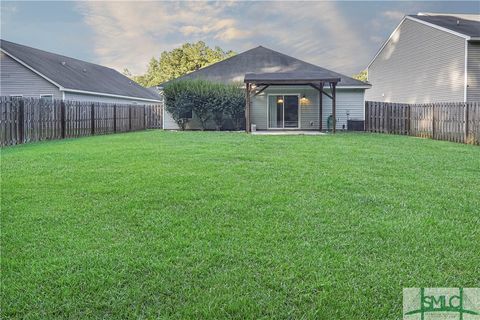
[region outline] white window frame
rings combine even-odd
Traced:
[[[54,100],[54,95],[52,94],[42,94],[41,96],[40,94],[40,99],[45,98],[51,97],[51,101],[53,102]]]
[[[299,93],[280,93],[276,94],[272,93],[268,93],[270,94],[267,94],[266,104],[267,114],[267,130],[296,130],[301,129],[301,107],[300,100],[301,94]],[[298,123],[297,127],[293,128],[292,127],[288,128],[285,128],[285,124],[284,113],[283,116],[283,127],[281,128],[272,128],[270,127],[269,114],[269,97],[272,96],[284,96],[282,97],[289,96],[297,96],[298,106]],[[284,112],[284,106],[283,108],[283,114]]]

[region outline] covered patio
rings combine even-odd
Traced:
[[[246,127],[245,125],[246,132],[251,132],[251,125],[252,99],[262,93],[268,88],[272,86],[310,86],[319,92],[318,108],[319,132],[323,131],[322,123],[323,115],[323,94],[332,100],[332,117],[333,125],[332,132],[336,133],[336,87],[341,79],[325,72],[284,72],[280,73],[245,73],[244,82],[246,86],[246,105],[245,109]],[[283,129],[285,129],[285,104],[283,96],[276,102],[282,104],[283,108],[283,112],[280,116],[283,123]],[[330,94],[325,91],[324,88],[330,88]],[[306,132],[299,128],[298,132]]]

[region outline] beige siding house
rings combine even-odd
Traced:
[[[389,102],[398,102],[411,103],[480,101],[480,15],[456,15],[424,13],[405,17],[380,49],[368,67],[368,80],[372,87],[366,94],[367,100]]]

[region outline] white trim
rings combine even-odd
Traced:
[[[456,35],[461,37],[467,40],[471,40],[471,37],[451,30],[446,28],[444,28],[434,24],[426,22],[422,20],[414,18],[409,16],[405,16],[390,35],[377,52],[369,64],[368,64],[366,69],[370,68],[371,64],[375,61],[378,56],[383,50],[384,48],[389,42],[393,36],[397,31],[406,19],[420,23],[437,29],[442,31]]]
[[[465,40],[465,54],[464,73],[464,102],[467,102],[467,98],[468,80],[468,42],[469,41]]]
[[[9,53],[5,50],[2,48],[0,48],[1,53],[2,52],[20,64],[30,70],[43,78],[56,86],[61,90],[63,89],[63,87],[54,81],[47,77],[41,73],[37,71],[21,60],[17,58],[13,55]]]
[[[364,128],[365,131],[365,123],[366,119],[365,108],[365,103],[366,99],[365,96],[365,92],[363,92],[363,99],[362,112],[363,114]],[[348,129],[348,120],[347,122],[347,131]]]
[[[132,100],[138,100],[152,102],[160,102],[160,100],[147,99],[130,96],[125,96],[121,95],[104,93],[80,90],[63,88],[59,90],[61,91],[86,94],[110,97],[114,97]]]
[[[40,100],[41,99],[44,98],[48,98],[47,97],[52,99],[53,102],[54,98],[54,95],[52,94],[43,94],[39,95]]]
[[[277,93],[279,94],[269,93],[271,94],[267,94],[266,104],[267,114],[267,130],[296,130],[301,129],[301,105],[300,100],[301,94],[299,93]],[[283,105],[282,111],[283,113],[283,117],[282,115],[283,123],[283,127],[281,128],[270,128],[269,123],[269,96],[284,96],[282,97],[289,96],[297,96],[297,100],[298,122],[298,126],[294,128],[290,127],[289,128],[285,128],[285,123],[284,112],[285,106],[283,102]]]
[[[338,86],[336,88],[337,90],[354,89],[369,89],[371,88],[371,84],[370,86],[342,86],[344,87]],[[324,87],[325,90],[330,88],[328,87]]]
[[[65,100],[65,91],[61,91],[62,95],[62,100]]]
[[[457,32],[447,28],[436,25],[410,16],[406,16],[407,19],[418,22],[423,24],[437,29],[454,35],[461,37],[465,39],[470,40],[471,37],[467,35]]]
[[[163,106],[162,109],[162,129],[165,130],[165,106]]]
[[[28,65],[28,64],[19,59],[2,48],[0,48],[1,52],[2,52],[23,66],[35,73],[56,86],[57,86],[62,93],[64,99],[64,91],[69,92],[73,92],[94,95],[120,98],[132,100],[138,100],[152,102],[160,102],[159,100],[149,99],[130,96],[127,96],[112,94],[97,92],[88,91],[72,89],[65,88]]]

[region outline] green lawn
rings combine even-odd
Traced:
[[[399,319],[402,311],[402,287],[480,287],[480,147],[407,137],[366,134],[343,134],[324,136],[255,136],[237,133],[149,131],[33,144],[7,148],[1,151],[1,241],[2,319],[91,319],[216,318]]]

